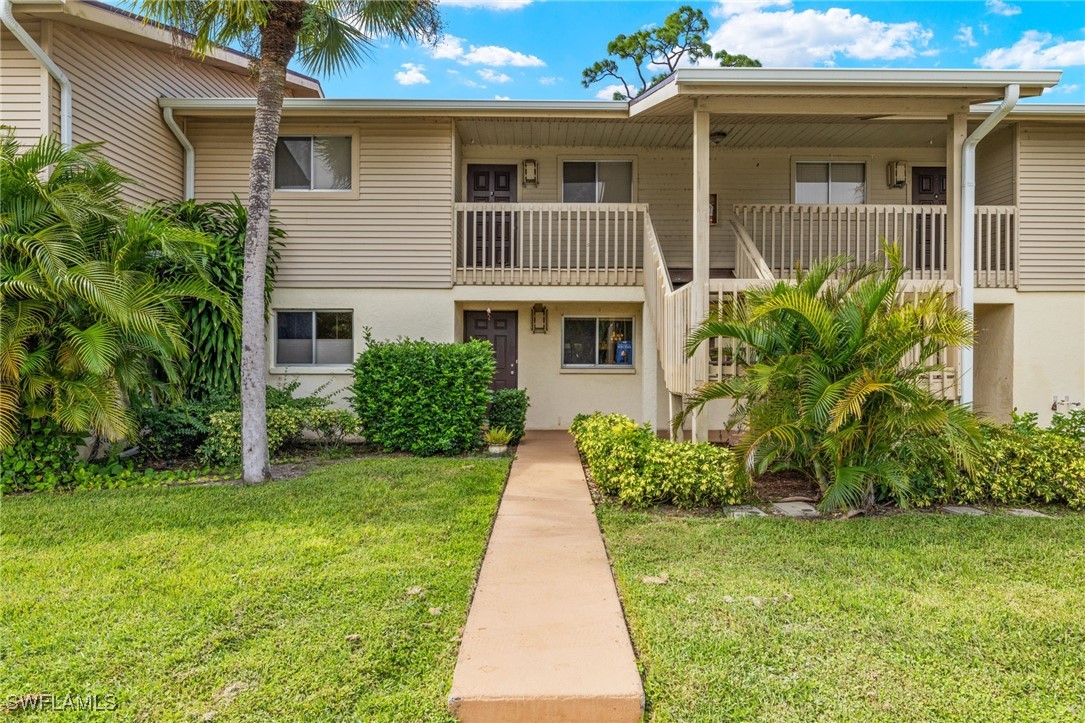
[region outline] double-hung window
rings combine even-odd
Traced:
[[[564,317],[562,335],[562,366],[568,368],[632,368],[634,359],[634,324],[632,318],[590,317]]]
[[[562,190],[562,201],[566,203],[632,203],[633,165],[631,161],[565,161],[563,165]]]
[[[353,313],[349,311],[277,311],[276,316],[276,366],[304,365],[337,365],[350,364],[353,360]]]
[[[864,163],[812,162],[798,162],[795,167],[795,204],[837,205],[862,204],[866,202],[866,167]]]
[[[283,136],[278,139],[275,152],[274,189],[280,191],[352,191],[353,165],[352,136]]]

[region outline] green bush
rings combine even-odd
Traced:
[[[348,410],[328,409],[312,409],[306,412],[305,428],[315,434],[317,441],[324,450],[341,445],[345,436],[361,434],[361,426],[359,418]]]
[[[955,496],[962,501],[991,501],[1004,504],[1017,504],[1062,502],[1075,509],[1085,508],[1085,450],[1080,441],[1071,435],[1037,428],[1024,433],[1014,426],[987,429],[980,459],[971,472],[960,476]]]
[[[476,340],[460,344],[441,344],[421,340],[375,341],[367,330],[365,334],[367,349],[358,356],[354,365],[353,406],[361,421],[363,434],[368,442],[388,451],[402,451],[423,456],[460,453],[478,446],[490,396],[489,388],[496,370],[491,344]]]
[[[529,398],[525,389],[501,389],[493,392],[489,415],[489,424],[490,428],[503,427],[511,433],[512,438],[510,443],[515,444],[523,437],[527,410],[529,405]]]
[[[198,450],[198,456],[208,464],[231,466],[241,464],[242,446],[240,425],[241,416],[239,411],[221,411],[210,415],[210,433]],[[269,455],[273,456],[287,444],[299,438],[304,428],[307,412],[290,407],[277,407],[267,409],[267,430]]]
[[[615,496],[624,504],[638,506],[668,503],[681,507],[707,506],[742,502],[747,490],[744,484],[736,479],[736,459],[730,450],[705,443],[679,443],[659,438],[647,424],[639,425],[627,417],[615,414],[578,415],[574,420],[571,430],[595,482],[604,493]]]
[[[51,490],[69,484],[73,470],[78,464],[76,447],[81,440],[80,435],[64,431],[52,420],[24,420],[19,423],[19,440],[0,452],[0,493],[39,491]]]
[[[186,400],[179,403],[145,408],[139,411],[138,417],[141,430],[140,449],[145,458],[163,461],[191,459],[211,432],[210,419],[214,413],[222,411],[238,411],[239,403],[236,398],[214,393],[202,401]]]

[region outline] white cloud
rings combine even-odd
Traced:
[[[438,0],[441,6],[484,9],[497,11],[518,10],[532,3],[534,0]]]
[[[499,94],[494,96],[494,100],[508,100],[512,99],[508,96],[499,95]]]
[[[620,84],[615,84],[611,85],[608,85],[597,90],[595,97],[602,100],[614,100],[614,92],[625,94],[625,87]]]
[[[1050,92],[1055,94],[1076,95],[1080,99],[1085,99],[1081,92],[1081,86],[1078,84],[1069,84],[1063,85],[1061,84],[1050,90]]]
[[[485,68],[477,71],[478,76],[487,82],[498,83],[505,83],[511,81],[512,79],[509,75],[492,70],[493,69]]]
[[[1021,13],[1021,7],[1008,3],[1003,0],[986,0],[986,8],[989,13],[1005,16],[1013,16]]]
[[[500,46],[491,45],[485,46],[469,45],[465,51],[465,39],[452,35],[445,35],[436,45],[426,50],[433,59],[454,60],[465,65],[485,65],[493,67],[513,66],[520,67],[545,67],[546,63],[536,56],[522,53]]]
[[[401,66],[404,70],[395,73],[394,77],[397,83],[404,85],[426,84],[430,81],[424,74],[425,66],[412,63],[405,63]]]
[[[860,60],[895,60],[931,52],[928,45],[933,36],[931,31],[916,21],[893,23],[879,21],[843,8],[809,9],[798,12],[791,8],[791,2],[775,0],[752,0],[748,2],[721,1],[714,12],[725,19],[708,40],[713,48],[750,55],[767,66],[786,67],[804,67],[827,64],[839,56]]]
[[[538,79],[538,82],[542,85],[547,86],[551,86],[556,84],[562,80],[562,78],[553,76],[543,76]]]
[[[1028,29],[1014,45],[1006,48],[995,48],[975,60],[980,66],[991,68],[1043,69],[1085,65],[1085,40],[1067,41],[1054,37],[1052,34]]]
[[[978,44],[974,37],[973,28],[970,26],[966,26],[962,25],[954,37],[955,40],[968,47],[976,47]]]

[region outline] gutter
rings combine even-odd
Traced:
[[[70,148],[72,144],[72,89],[71,82],[59,67],[14,18],[11,0],[0,0],[0,21],[16,38],[41,64],[56,81],[60,89],[60,139],[64,148]]]
[[[961,249],[961,306],[970,316],[974,316],[975,256],[975,203],[976,147],[1013,109],[1020,98],[1020,84],[1006,85],[1003,100],[979,126],[965,140],[962,152],[962,194],[961,217],[962,228],[960,237]],[[972,406],[974,395],[973,349],[967,346],[961,352],[961,404]]]
[[[194,200],[195,148],[175,120],[172,107],[164,107],[163,112],[163,120],[177,139],[184,151],[184,200]]]

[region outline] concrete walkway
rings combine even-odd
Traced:
[[[530,432],[520,445],[498,513],[463,636],[450,696],[451,710],[464,721],[639,721],[643,710],[643,691],[620,603],[575,446],[566,432]]]

